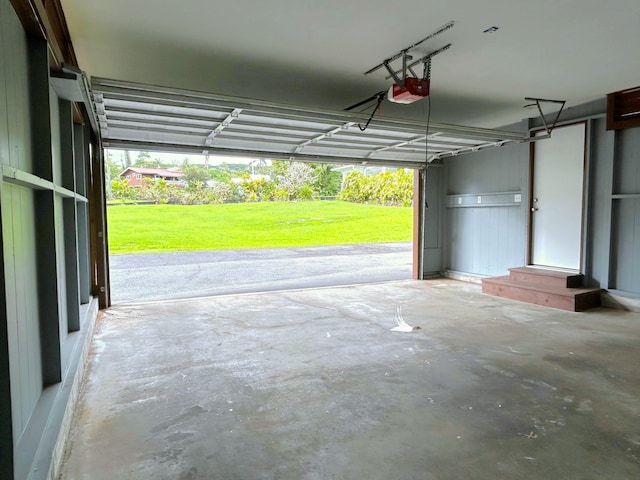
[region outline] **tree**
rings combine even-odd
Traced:
[[[137,166],[143,166],[151,160],[150,158],[150,154],[147,152],[141,151],[140,153],[139,151],[135,164]]]
[[[283,176],[277,179],[277,190],[281,190],[280,197],[285,191],[288,200],[305,199],[311,198],[313,191],[312,186],[316,179],[313,168],[304,163],[298,162],[290,162]]]
[[[271,172],[274,178],[283,177],[285,174],[291,162],[289,161],[277,160],[273,160],[271,167]]]
[[[342,179],[342,174],[339,172],[331,170],[336,166],[332,164],[322,164],[318,163],[316,164],[311,164],[315,174],[316,178],[313,186],[320,196],[336,196],[340,190]]]
[[[112,152],[107,152],[106,158],[104,164],[106,181],[107,193],[107,199],[109,200],[113,199],[112,185],[111,182],[113,179],[117,179],[119,174],[124,170],[114,159]]]
[[[199,166],[183,166],[182,172],[184,173],[183,181],[186,181],[189,187],[193,188],[198,186],[203,187],[210,178],[208,171],[204,168]]]
[[[116,178],[124,170],[120,163],[115,161],[113,155],[109,152],[105,161],[105,173],[109,173],[112,178]]]
[[[221,167],[216,167],[208,170],[211,179],[216,180],[220,182],[228,183],[231,178],[231,173],[223,166]]]

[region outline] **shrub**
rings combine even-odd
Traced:
[[[399,169],[394,172],[384,172],[371,176],[365,176],[363,173],[355,171],[350,173],[346,178],[338,198],[342,200],[359,203],[368,203],[395,206],[411,206],[413,197],[413,172]]]

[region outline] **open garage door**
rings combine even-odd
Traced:
[[[522,133],[376,116],[367,128],[368,114],[318,109],[263,101],[99,78],[93,78],[91,87],[104,148],[173,152],[278,159],[305,162],[314,162],[422,169],[431,162],[449,156],[525,141]],[[421,258],[424,249],[423,212],[425,189],[419,179],[416,183],[418,195],[414,204],[414,277],[422,278]]]
[[[369,115],[271,103],[262,101],[104,79],[93,78],[91,84],[104,146],[110,148],[242,156],[349,164],[362,163],[409,168],[419,168],[436,159],[524,140],[522,133],[406,120],[397,118],[377,117],[365,131],[359,127],[366,124]]]

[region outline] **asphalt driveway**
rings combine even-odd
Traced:
[[[192,252],[179,252],[152,254],[119,255],[110,257],[112,304],[123,304],[183,298],[211,296],[229,294],[372,283],[395,280],[411,279],[412,269],[412,243],[387,243],[385,244],[345,245],[324,247]]]

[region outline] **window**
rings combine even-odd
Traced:
[[[138,173],[136,175],[136,179],[140,179],[142,178],[142,174]]]

